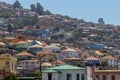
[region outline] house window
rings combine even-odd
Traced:
[[[9,71],[10,65],[9,61],[6,61],[6,69],[8,69]]]
[[[14,66],[15,68],[13,69],[17,70],[17,64],[16,62]]]
[[[76,75],[76,80],[79,80],[80,78],[79,74]]]
[[[48,73],[48,80],[52,80],[52,73]]]
[[[106,80],[106,75],[103,75],[103,80]]]
[[[67,80],[72,80],[72,75],[70,74],[65,75],[67,76]]]
[[[12,61],[12,72],[14,70],[13,67],[14,65]]]
[[[115,80],[115,75],[112,75],[111,78],[111,80]]]
[[[85,75],[83,74],[81,74],[81,80],[85,80]]]

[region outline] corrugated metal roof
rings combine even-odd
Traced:
[[[50,69],[51,70],[44,70],[41,72],[47,73],[51,72],[54,73],[58,72],[58,71]]]
[[[65,65],[55,66],[56,67],[47,68],[48,71],[49,69],[56,70],[64,70],[62,69],[66,70],[70,69],[71,70],[81,69],[85,69],[85,68],[74,66],[66,64]]]

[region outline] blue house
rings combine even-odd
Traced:
[[[33,40],[30,44],[29,50],[33,52],[39,52],[43,50],[43,48],[45,45],[39,41],[35,40]]]
[[[32,46],[38,44],[43,46],[45,45],[41,42],[36,40],[34,40],[29,44]]]
[[[0,27],[3,26],[4,26],[5,22],[1,20],[0,23]]]
[[[50,36],[50,31],[48,30],[37,30],[34,32],[34,36],[38,38],[49,38]]]
[[[91,56],[86,59],[87,63],[97,66],[101,65],[100,64],[100,60],[99,59],[92,56]]]
[[[94,43],[90,44],[90,49],[96,49],[105,50],[105,47],[107,47],[103,44]]]
[[[33,30],[34,31],[32,28],[27,28],[24,32],[24,34],[29,35],[33,34]]]

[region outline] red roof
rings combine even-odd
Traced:
[[[100,58],[103,60],[109,60],[107,59],[112,60],[116,60],[118,59],[110,55]]]
[[[33,29],[33,26],[27,26],[25,27]]]
[[[92,56],[91,56],[86,59],[87,60],[99,60],[99,59]]]
[[[25,38],[23,37],[16,37],[12,40],[11,41],[12,43],[16,43],[20,41],[25,41]]]
[[[58,63],[56,64],[61,64],[62,65],[66,63],[60,60],[56,60],[56,61],[51,62],[54,64]]]
[[[16,54],[16,56],[35,56],[25,51],[23,52],[19,52],[21,53]]]

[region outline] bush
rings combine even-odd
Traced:
[[[3,79],[4,80],[18,80],[16,76],[13,74],[9,74],[11,75],[4,76]]]

